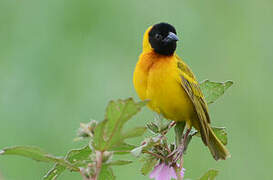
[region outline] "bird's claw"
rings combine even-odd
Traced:
[[[183,155],[184,147],[182,144],[178,146],[178,148],[168,155],[167,158],[172,157],[173,155],[172,162],[172,163],[176,163]]]

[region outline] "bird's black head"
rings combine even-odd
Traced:
[[[171,25],[167,23],[158,23],[160,24],[155,24],[152,28],[149,33],[149,41],[151,45],[151,46],[154,50],[156,52],[163,55],[168,55],[168,56],[173,54],[176,48],[176,41],[178,41],[178,37],[176,36],[176,32],[175,28]]]

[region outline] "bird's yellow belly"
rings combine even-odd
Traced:
[[[147,99],[151,100],[148,105],[150,108],[158,113],[162,114],[165,118],[176,121],[189,121],[194,114],[194,109],[191,101],[181,85],[181,78],[179,74],[176,69],[176,64],[171,64],[174,63],[164,64],[169,62],[161,62],[163,63],[158,63],[151,68],[147,78],[146,100]],[[164,66],[164,68],[160,68],[160,66]]]

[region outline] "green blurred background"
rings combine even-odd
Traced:
[[[273,70],[273,0],[172,0],[168,1],[148,0],[129,1],[123,0],[106,1],[82,0],[49,0],[45,1],[25,0],[0,0],[0,148],[15,145],[36,145],[53,154],[63,155],[71,148],[81,147],[82,143],[73,141],[80,122],[88,122],[90,118],[100,120],[104,118],[104,110],[109,100],[132,96],[138,100],[132,82],[132,76],[135,64],[141,51],[142,36],[148,26],[163,21],[171,23],[176,27],[180,39],[177,51],[192,68],[199,80],[208,79],[218,81],[233,79],[236,83],[222,98],[210,107],[213,125],[227,126],[229,134],[229,142],[228,147],[232,154],[232,158],[225,161],[215,162],[199,139],[195,139],[191,145],[185,158],[186,177],[196,178],[210,168],[220,169],[218,180],[243,179],[254,180],[258,179],[269,180],[273,178],[273,130],[272,110]],[[12,156],[0,157],[0,173],[4,180],[36,180],[41,178],[51,165],[40,163],[24,158]],[[139,174],[140,164],[135,158],[136,163],[123,167],[114,168],[118,180],[132,180],[149,179]],[[153,113],[146,108],[131,121],[132,126],[141,125],[152,119]],[[78,174],[67,172],[59,178],[63,180],[81,179]],[[142,139],[135,139],[136,144]]]

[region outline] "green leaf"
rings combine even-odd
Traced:
[[[30,158],[37,161],[45,162],[49,162],[56,163],[62,166],[63,168],[58,168],[58,170],[62,171],[62,169],[65,168],[67,168],[71,170],[72,171],[79,171],[79,168],[71,163],[65,159],[60,157],[56,157],[45,152],[39,148],[38,147],[28,146],[17,146],[13,147],[10,147],[2,149],[0,154],[3,155],[16,155],[25,157]],[[55,170],[54,173],[55,175]]]
[[[115,160],[117,161],[112,161],[108,163],[107,164],[107,165],[112,166],[117,166],[126,165],[131,163],[134,161],[124,160]]]
[[[64,159],[60,157],[55,157],[51,155],[47,155],[48,158],[54,162],[63,166],[72,171],[79,171],[79,168],[73,165]]]
[[[141,153],[143,149],[144,145],[142,146],[136,147],[135,149],[131,150],[131,154],[134,156],[138,157]]]
[[[214,180],[217,175],[218,175],[218,171],[213,169],[212,169],[207,172],[199,179],[197,180]]]
[[[134,128],[124,133],[123,134],[123,138],[125,139],[132,138],[136,137],[141,136],[146,132],[146,127],[137,127],[135,128]]]
[[[48,172],[43,178],[45,180],[54,180],[58,178],[56,177],[59,177],[62,172],[65,171],[66,168],[64,166],[57,164],[55,164],[53,168],[49,171]]]
[[[77,167],[83,166],[90,162],[90,158],[89,157],[92,152],[88,145],[84,147],[80,149],[75,149],[68,152],[65,158],[66,161],[71,163],[72,164]],[[55,164],[53,168],[44,176],[44,180],[51,180],[55,179],[60,176],[60,174],[67,168],[61,164],[57,163],[58,164]]]
[[[141,173],[144,175],[147,175],[151,170],[152,172],[152,170],[156,164],[157,164],[158,160],[152,156],[147,156],[145,157],[140,161],[144,162],[141,169]]]
[[[113,151],[115,155],[116,154],[122,154],[131,153],[129,152],[135,148],[137,147],[134,145],[129,144],[125,143],[119,143],[121,144],[117,144],[108,149],[109,151]]]
[[[110,166],[103,164],[100,171],[98,178],[98,180],[115,180],[115,176],[114,176],[112,168]]]
[[[225,145],[227,145],[227,132],[225,127],[212,127],[212,129],[215,134],[220,141]]]
[[[227,132],[225,127],[211,127],[217,138],[225,145],[227,145],[227,140],[228,142],[227,136]],[[201,137],[200,132],[196,132],[196,133],[193,134],[197,136],[200,137]]]
[[[148,150],[152,147],[156,145],[160,144],[160,139],[157,137],[153,137],[155,138],[149,138],[145,139],[145,140],[142,144],[142,145],[137,147],[132,150],[131,149],[131,154],[137,157],[143,152],[143,151]]]
[[[203,93],[208,104],[210,104],[216,101],[219,97],[223,95],[225,91],[233,85],[233,83],[232,81],[220,82],[215,82],[207,80],[206,80],[201,83],[200,82],[200,87]]]
[[[162,133],[167,130],[171,122],[171,121],[164,119],[164,117],[160,114],[156,114],[154,121],[155,120],[156,127],[157,126],[159,134],[160,133]]]
[[[158,133],[159,131],[159,127],[153,122],[149,123],[146,124],[146,125],[149,130],[154,133]]]
[[[184,122],[177,122],[174,129],[175,131],[175,136],[176,144],[177,148],[179,146],[181,142],[183,137],[183,133],[185,128],[186,123]]]
[[[102,150],[106,143],[104,139],[104,129],[107,122],[107,120],[103,120],[105,121],[100,122],[96,127],[94,131],[93,142],[93,147],[98,150]]]
[[[52,160],[46,156],[49,154],[37,147],[31,146],[13,146],[15,147],[10,147],[4,148],[4,149],[0,151],[0,155],[16,155],[25,157],[30,158],[37,161],[48,162],[52,162]]]
[[[118,144],[122,143],[125,139],[142,135],[144,129],[142,128],[138,128],[133,130],[131,134],[127,132],[123,135],[122,129],[125,123],[133,116],[138,112],[140,111],[142,107],[146,105],[147,101],[138,102],[134,102],[133,98],[131,98],[124,100],[110,101],[106,109],[106,111],[105,120],[99,123],[96,128],[95,127],[94,134],[93,145],[96,150],[104,151],[109,149],[117,144]]]

